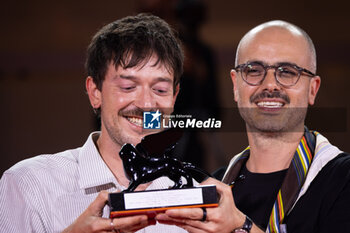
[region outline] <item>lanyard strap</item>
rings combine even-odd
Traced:
[[[272,210],[266,232],[273,233],[281,233],[280,226],[283,222],[285,216],[292,207],[305,180],[306,176],[314,155],[315,145],[315,136],[316,132],[311,133],[305,126],[304,134],[297,148],[282,184],[279,190],[274,204]],[[230,183],[237,178],[243,165],[245,164],[249,157],[250,149],[248,146],[244,151],[239,154],[230,169],[225,176],[223,180],[224,183]]]

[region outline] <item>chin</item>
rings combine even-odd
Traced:
[[[145,136],[159,132],[160,131],[146,130],[148,131],[143,131],[142,133],[135,135],[129,137],[130,140],[128,141],[131,141],[132,144],[135,145],[141,142],[141,141]]]
[[[143,130],[143,131],[139,133],[133,132],[128,132],[130,133],[125,132],[122,136],[121,134],[118,141],[124,142],[121,144],[123,145],[127,143],[131,144],[135,146],[139,143],[140,143],[142,139],[146,136],[152,134],[157,133],[160,131],[158,130]]]
[[[286,130],[280,127],[272,126],[250,126],[249,129],[250,132],[254,132],[271,133],[280,133],[285,131]]]
[[[248,126],[250,132],[258,132],[271,134],[286,133],[298,132],[301,130],[299,130],[300,128],[303,132],[303,124],[302,127],[292,126],[286,123],[284,123],[268,122],[266,121],[261,124],[248,124],[249,128]]]
[[[135,146],[139,143],[140,143],[142,139],[144,136],[139,136],[130,138],[129,139],[127,143],[133,144]]]

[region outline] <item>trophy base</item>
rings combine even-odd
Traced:
[[[167,209],[201,207],[214,207],[218,206],[218,199],[215,185],[211,185],[207,186],[202,186],[176,189],[156,190],[139,191],[131,192],[109,193],[110,218],[135,215],[146,214],[151,218],[155,217],[157,213],[165,212]]]

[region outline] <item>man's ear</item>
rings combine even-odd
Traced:
[[[313,105],[315,102],[316,96],[320,87],[321,83],[321,78],[319,76],[315,76],[317,77],[314,77],[310,80],[309,93],[308,101],[310,105]]]
[[[178,84],[174,87],[175,89],[174,96],[172,104],[174,107],[176,100],[176,99],[179,93],[180,89],[180,84]]]
[[[100,108],[102,101],[101,96],[101,92],[97,87],[91,76],[88,76],[86,79],[86,88],[89,98],[91,106],[95,109],[96,109]]]
[[[234,99],[237,103],[239,97],[237,89],[237,73],[233,68],[230,73],[231,78],[233,85],[233,89]]]

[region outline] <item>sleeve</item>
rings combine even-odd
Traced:
[[[34,176],[26,175],[25,176],[7,171],[3,175],[0,181],[0,231],[9,233],[28,232],[49,232],[48,225],[48,220],[46,212],[40,200],[40,186],[37,180]]]
[[[328,175],[332,177],[331,183],[326,183],[324,189],[329,189],[331,186],[330,190],[325,193],[325,197],[323,201],[326,203],[322,206],[326,206],[326,211],[324,211],[325,215],[321,213],[319,214],[323,215],[320,224],[320,233],[333,232],[350,232],[350,166],[350,154],[344,153],[339,155],[337,161],[336,159],[334,165],[332,172]]]
[[[339,194],[332,207],[327,214],[324,219],[326,220],[321,223],[320,233],[337,232],[350,232],[350,181],[349,178],[347,183]]]

